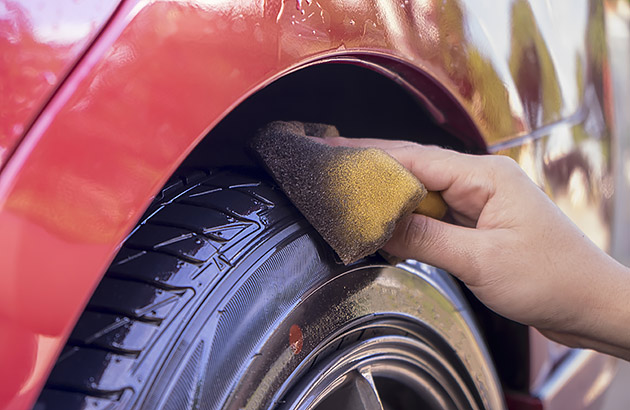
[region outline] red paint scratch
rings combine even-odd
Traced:
[[[296,355],[300,353],[302,349],[303,345],[303,334],[301,329],[298,325],[294,324],[290,327],[289,336],[289,340],[290,346],[294,354]]]

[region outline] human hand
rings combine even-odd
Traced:
[[[383,249],[398,257],[416,259],[447,270],[464,282],[481,301],[496,312],[513,320],[536,327],[549,337],[569,345],[590,347],[625,357],[630,346],[630,332],[604,323],[611,319],[609,300],[622,292],[624,301],[628,296],[628,287],[618,285],[629,281],[628,271],[593,244],[528,177],[514,161],[506,157],[467,155],[435,147],[423,146],[409,142],[334,137],[325,139],[325,143],[332,145],[382,148],[414,174],[430,191],[440,191],[449,208],[455,225],[414,213],[399,223],[391,239]]]

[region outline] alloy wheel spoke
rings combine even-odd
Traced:
[[[353,372],[352,385],[352,391],[350,398],[351,409],[364,410],[362,409],[373,410],[384,410],[380,398],[370,370],[366,368],[359,371]]]

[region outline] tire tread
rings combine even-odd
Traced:
[[[268,213],[278,206],[291,206],[285,196],[272,184],[259,179],[230,171],[187,170],[169,179],[147,210],[138,225],[127,238],[90,300],[69,338],[68,342],[58,360],[38,401],[45,408],[56,408],[61,403],[67,408],[114,408],[116,403],[130,387],[124,377],[114,377],[123,374],[130,375],[142,360],[142,355],[167,331],[166,327],[191,300],[195,298],[200,288],[218,280],[246,250],[248,244],[265,232]]]

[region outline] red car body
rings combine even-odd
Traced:
[[[440,125],[460,135],[468,146],[514,157],[595,242],[605,249],[624,253],[622,237],[612,241],[611,227],[629,220],[610,208],[617,192],[629,188],[615,180],[613,125],[615,111],[604,27],[604,5],[596,1],[574,1],[551,5],[543,1],[352,1],[300,0],[278,1],[220,0],[144,1],[134,0],[33,2],[5,0],[0,3],[0,232],[0,375],[0,409],[27,409],[33,404],[78,316],[122,243],[162,185],[205,135],[243,100],[283,76],[309,66],[340,61],[369,68],[393,79],[418,97]],[[530,336],[532,346],[539,346],[531,360],[531,389],[551,374],[550,365],[570,353],[560,347],[554,358],[549,343],[534,332]],[[612,376],[610,361],[602,355],[589,355],[583,363],[589,375],[581,379],[596,404]],[[544,408],[555,408],[550,398]]]

